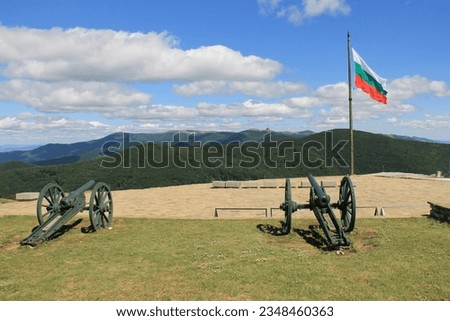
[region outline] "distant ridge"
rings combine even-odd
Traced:
[[[395,139],[403,140],[416,141],[424,142],[435,143],[450,144],[450,141],[445,141],[433,140],[425,138],[414,136],[409,136],[392,134],[390,135],[386,135]]]
[[[5,145],[0,145],[0,153],[10,152],[15,151],[28,151],[36,148],[42,145],[38,144],[31,144],[33,145],[27,144],[3,144]]]
[[[93,159],[100,156],[101,146],[107,141],[119,138],[118,134],[113,134],[96,140],[67,144],[53,143],[47,144],[28,151],[13,151],[0,153],[0,163],[11,161],[20,161],[35,164],[46,165],[48,160],[50,164],[63,164],[77,162],[83,160]]]
[[[274,140],[280,140],[305,137],[314,132],[308,131],[291,133],[287,132],[271,132],[273,131],[252,129],[239,132],[219,131],[198,131],[192,130],[170,131],[159,133],[124,133],[120,132],[111,134],[99,139],[89,141],[65,144],[58,143],[58,144],[51,143],[29,150],[10,151],[6,152],[0,152],[0,163],[12,161],[19,161],[42,166],[47,165],[57,165],[74,163],[82,161],[91,160],[102,156],[102,146],[108,142],[123,142],[125,134],[125,139],[129,139],[129,144],[153,142],[155,143],[168,142],[173,142],[176,135],[181,142],[187,141],[190,134],[197,141],[203,143],[214,141],[224,144],[234,141],[240,142],[251,141],[262,141],[264,136],[270,131]]]
[[[101,157],[95,152],[96,158],[73,163],[59,164],[53,158],[51,166],[39,166],[17,161],[0,164],[0,197],[12,197],[15,193],[29,191],[39,191],[47,182],[56,182],[67,191],[73,190],[91,179],[108,182],[113,190],[169,186],[210,182],[214,180],[250,180],[268,178],[303,177],[310,173],[316,176],[344,175],[348,173],[349,146],[347,129],[337,129],[332,131],[310,134],[302,138],[294,138],[282,133],[271,132],[273,142],[276,136],[280,143],[287,137],[292,144],[277,145],[289,148],[281,152],[275,147],[267,154],[261,144],[243,153],[241,149],[225,148],[219,162],[213,158],[206,166],[201,153],[207,151],[204,146],[196,148],[182,148],[178,149],[166,144],[155,144],[150,147],[139,143],[138,139],[148,139],[147,134],[130,135],[130,142],[135,141],[136,147],[129,143],[130,148],[122,152],[117,151],[118,158],[107,156]],[[430,175],[440,171],[444,177],[450,177],[450,145],[392,138],[386,135],[355,131],[355,174],[365,174],[383,172],[403,172]],[[251,139],[261,142],[267,131],[248,131],[229,134],[225,132],[215,133],[195,132],[196,139],[213,139],[217,141],[243,141]],[[169,162],[163,166],[152,166],[147,162],[150,156],[154,165],[167,153]],[[123,140],[123,132],[105,137],[102,141],[114,139]],[[332,157],[336,147],[344,162],[336,162]],[[185,140],[190,132],[180,132],[180,140]],[[91,147],[100,144],[102,140],[90,141]],[[166,133],[166,137],[160,134],[159,139],[167,139],[172,133]],[[51,144],[52,150],[62,146]],[[252,157],[256,157],[259,161],[251,162]],[[80,160],[82,156],[72,155]],[[332,136],[331,142],[325,138]],[[193,154],[187,154],[189,150],[193,150]],[[180,166],[180,161],[188,166]],[[90,150],[81,148],[83,152]],[[77,142],[74,147],[80,147]],[[287,166],[293,163],[297,165]]]
[[[197,142],[204,144],[207,142],[217,142],[223,144],[227,144],[231,142],[237,142],[241,143],[249,141],[261,142],[269,132],[273,140],[280,141],[296,139],[300,139],[316,134],[312,131],[305,131],[293,132],[283,131],[279,132],[268,129],[263,130],[257,129],[249,129],[240,132],[222,131],[173,130],[160,133],[125,133],[119,132],[111,134],[99,139],[81,142],[65,144],[58,143],[58,144],[51,143],[28,150],[17,150],[4,152],[0,152],[0,164],[12,161],[18,161],[41,166],[69,164],[95,159],[103,156],[102,147],[106,142],[116,142],[123,143],[124,139],[128,141],[124,142],[129,146],[141,143],[153,142],[157,144],[164,142],[173,142],[176,138],[182,143],[188,143],[189,136]],[[384,136],[401,141],[409,141],[446,144],[450,142],[439,142],[424,138],[413,136],[374,134]],[[5,148],[12,148],[13,145],[9,145]]]

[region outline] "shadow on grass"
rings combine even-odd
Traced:
[[[313,246],[322,251],[330,251],[336,248],[328,246],[326,240],[323,235],[318,231],[320,226],[309,225],[308,229],[293,228],[292,231],[300,236],[309,244]],[[283,236],[289,234],[282,230],[285,223],[282,221],[280,221],[280,227],[269,224],[258,224],[257,227],[258,230],[263,233],[275,236]]]
[[[73,222],[74,223],[64,225],[49,237],[47,240],[53,240],[57,239],[69,231],[74,228],[78,225],[84,220],[80,218]]]
[[[327,245],[326,240],[318,231],[318,226],[313,225],[309,225],[308,229],[306,229],[294,228],[293,231],[303,238],[307,243],[323,251],[326,251],[333,250]]]
[[[443,215],[445,214],[439,215],[423,214],[422,217],[425,217],[436,222],[443,223],[445,224],[446,223],[450,225],[450,215]]]
[[[85,234],[92,233],[96,232],[96,231],[92,226],[92,225],[87,226],[89,227],[83,227],[81,228],[81,232]]]
[[[66,224],[62,226],[62,227],[55,231],[50,235],[48,237],[44,238],[46,232],[43,232],[40,239],[36,241],[31,242],[27,239],[30,237],[28,237],[20,242],[21,245],[28,245],[32,247],[34,247],[46,241],[56,240],[69,231],[74,228],[78,225],[84,220],[80,218],[70,224]],[[39,224],[32,229],[32,233],[34,233],[40,226]]]
[[[258,230],[266,234],[268,234],[276,236],[281,236],[289,234],[282,230],[285,224],[283,221],[280,221],[281,225],[281,227],[274,226],[270,224],[258,224],[257,227]]]

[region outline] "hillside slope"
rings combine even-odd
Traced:
[[[70,164],[53,166],[38,166],[0,171],[0,196],[11,197],[17,192],[38,191],[48,182],[54,181],[67,190],[75,189],[90,179],[107,182],[114,189],[130,189],[209,182],[213,180],[246,180],[264,178],[300,177],[310,173],[321,176],[348,174],[349,155],[348,130],[333,130],[327,134],[323,133],[314,134],[300,139],[290,139],[282,143],[273,141],[270,150],[257,143],[215,145],[206,143],[202,148],[188,147],[177,148],[166,144],[141,145],[123,152],[115,151],[102,158]],[[355,131],[355,174],[361,174],[384,171],[394,171],[432,174],[439,170],[447,175],[450,157],[450,145],[421,142],[398,140],[386,136]]]
[[[264,130],[246,130],[238,133],[234,132],[218,131],[219,132],[183,130],[185,131],[169,131],[161,133],[115,133],[96,140],[66,144],[47,144],[31,150],[19,151],[0,152],[0,163],[12,161],[18,161],[30,163],[43,166],[46,165],[57,165],[74,163],[82,161],[91,160],[102,156],[102,149],[105,145],[120,144],[122,149],[126,149],[131,146],[150,143],[154,143],[158,144],[164,142],[171,144],[184,144],[191,140],[203,144],[210,142],[218,142],[223,144],[227,144],[231,142],[262,141],[264,136],[270,131]],[[273,139],[282,140],[304,137],[313,133],[309,131],[304,132],[288,133],[280,133],[272,132]]]

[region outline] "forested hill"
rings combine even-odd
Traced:
[[[124,151],[111,149],[101,157],[90,160],[61,165],[38,166],[19,162],[0,164],[0,197],[13,197],[16,192],[38,191],[49,182],[56,182],[69,192],[91,179],[108,183],[112,189],[130,189],[209,182],[213,180],[247,180],[264,178],[304,176],[309,173],[316,175],[344,175],[348,173],[349,155],[348,130],[339,129],[332,131],[312,134],[302,138],[294,138],[283,135],[266,137],[252,139],[225,143],[214,142],[196,143],[193,147],[188,144],[178,146],[163,142],[147,145],[141,144]],[[432,174],[439,170],[445,175],[449,175],[450,157],[450,145],[426,142],[400,140],[383,135],[355,131],[355,174],[363,174],[384,171],[395,171]]]

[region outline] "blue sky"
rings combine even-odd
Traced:
[[[110,1],[18,1],[1,0],[0,8],[0,144],[28,144],[54,142],[72,142],[99,138],[116,131],[139,132],[156,132],[185,129],[238,131],[252,128],[282,131],[323,130],[348,127],[347,55],[346,34],[350,30],[352,46],[379,75],[387,79],[388,104],[384,105],[372,100],[358,89],[353,89],[354,129],[370,132],[419,136],[439,140],[450,140],[450,26],[449,1],[401,0],[194,0]]]

